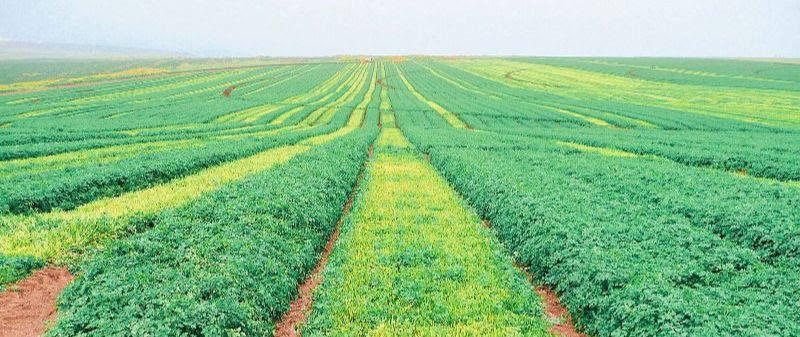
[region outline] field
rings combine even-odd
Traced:
[[[800,336],[800,64],[766,60],[635,58],[501,58],[408,56],[377,58],[88,61],[0,61],[0,307],[0,336],[329,336]]]

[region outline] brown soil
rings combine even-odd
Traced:
[[[307,321],[313,303],[313,293],[323,280],[322,274],[326,266],[335,243],[340,233],[341,225],[349,213],[360,185],[363,178],[364,168],[362,168],[355,185],[343,207],[342,215],[337,222],[335,228],[328,241],[316,266],[300,286],[298,290],[298,296],[290,305],[289,309],[283,316],[276,326],[274,337],[301,337],[300,327]],[[373,153],[373,147],[371,144],[368,151],[368,157],[372,157]],[[363,166],[366,167],[367,163],[366,161]]]
[[[519,70],[510,71],[504,74],[504,77],[507,79],[513,80],[517,80],[513,75],[519,72],[524,71],[523,69],[517,69]]]
[[[548,331],[558,336],[569,337],[588,337],[588,335],[577,332],[571,317],[567,309],[562,305],[556,293],[546,286],[540,286],[535,290],[542,300],[547,316],[556,321],[558,321]]]
[[[0,337],[18,337],[41,336],[46,330],[48,322],[54,319],[56,314],[56,298],[63,289],[74,277],[66,268],[45,267],[13,285],[8,286],[6,290],[0,294]]]
[[[235,85],[233,85],[228,87],[222,92],[223,96],[228,97],[230,97],[233,90],[235,90],[237,86]]]

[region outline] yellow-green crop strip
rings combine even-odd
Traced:
[[[430,106],[433,110],[440,114],[450,125],[456,128],[467,128],[467,125],[455,114],[445,109],[435,102],[428,99],[414,89],[413,85],[408,81],[399,68],[397,68],[397,73],[402,81],[405,85],[408,90],[419,100],[425,103]]]
[[[671,159],[654,155],[643,155],[618,149],[614,148],[600,147],[587,145],[573,142],[555,141],[558,145],[582,151],[582,152],[614,157],[637,158],[645,158],[664,161],[672,161]],[[800,181],[780,181],[775,179],[750,176],[746,172],[738,171],[729,171],[730,174],[744,179],[751,179],[769,185],[781,185],[791,187],[800,187]]]
[[[302,123],[310,126],[314,125],[325,124],[333,118],[335,111],[344,106],[351,104],[355,105],[353,102],[359,98],[357,97],[361,90],[369,79],[368,68],[365,68],[361,70],[351,83],[348,84],[348,89],[338,98],[332,102],[314,111],[305,118]],[[367,96],[367,101],[366,105],[371,97]]]
[[[463,90],[468,91],[473,93],[491,98],[497,100],[501,99],[501,97],[491,93],[484,91],[478,89],[472,86],[455,78],[450,77],[423,63],[419,64],[432,74]]]
[[[467,209],[452,189],[414,149],[397,128],[384,128],[375,147],[375,157],[369,163],[364,187],[350,216],[345,222],[326,269],[323,283],[317,293],[309,323],[302,329],[305,336],[549,336],[539,300],[529,283],[515,267],[502,246],[474,213]]]
[[[41,173],[65,168],[91,164],[111,162],[138,155],[156,152],[169,149],[188,148],[202,144],[197,140],[177,140],[175,141],[168,141],[131,144],[79,151],[70,152],[54,155],[5,161],[0,161],[0,178],[8,178],[25,174]]]
[[[562,146],[572,148],[586,152],[599,154],[607,156],[626,157],[638,157],[639,155],[637,154],[621,150],[609,148],[605,148],[592,146],[571,142],[556,141],[555,143]]]
[[[252,156],[209,168],[192,175],[164,184],[110,198],[102,199],[89,203],[69,211],[58,211],[32,216],[6,216],[0,219],[0,253],[10,256],[20,255],[31,256],[45,260],[58,261],[70,259],[69,252],[77,248],[90,247],[105,239],[113,238],[125,227],[125,219],[134,215],[151,213],[178,206],[196,198],[225,184],[283,163],[314,146],[322,144],[351,132],[355,128],[347,127],[331,133],[309,138],[297,144],[270,149]]]
[[[779,125],[783,124],[800,125],[800,96],[794,93],[765,89],[710,87],[694,85],[655,82],[547,65],[501,60],[492,60],[489,65],[484,61],[469,60],[451,63],[489,79],[522,88],[533,88],[575,98],[598,97],[609,99],[621,99],[669,108],[682,109],[696,113],[770,125]]]
[[[278,125],[283,123],[289,118],[296,113],[304,109],[303,105],[318,105],[327,100],[340,91],[348,88],[347,84],[356,76],[358,69],[352,67],[348,67],[335,74],[328,80],[309,92],[297,95],[284,100],[281,104],[277,104],[269,110],[262,112],[265,114],[276,110],[282,106],[296,104],[300,106],[286,111],[269,123],[271,125]],[[347,75],[347,80],[338,86],[333,87],[342,80]],[[334,89],[333,91],[326,94],[330,89]]]
[[[87,61],[78,68],[69,62],[0,61],[0,81],[28,91],[0,92],[0,292],[43,266],[69,266],[76,277],[60,296],[56,319],[47,337],[102,337],[130,331],[137,335],[180,335],[281,336],[286,323],[306,336],[550,336],[573,328],[589,336],[740,336],[800,336],[798,293],[800,272],[800,96],[800,65],[717,59],[507,57],[344,57],[336,58],[224,60]],[[544,286],[546,311],[537,293]],[[552,307],[554,296],[566,309]]]
[[[395,118],[393,113],[391,103],[388,94],[388,89],[386,86],[384,78],[385,78],[386,74],[385,64],[381,64],[381,73],[380,77],[383,84],[379,95],[380,101],[379,108],[379,112],[380,123],[385,127],[396,127]]]
[[[792,83],[789,81],[770,79],[761,77],[743,76],[742,75],[734,76],[724,75],[706,71],[694,71],[686,69],[662,67],[658,66],[649,66],[625,64],[617,62],[613,62],[605,60],[583,60],[579,62],[607,65],[624,66],[632,68],[651,70],[652,69],[662,71],[672,72],[680,74],[688,74],[707,77],[730,78],[745,80],[767,81],[771,82]]]
[[[373,72],[371,78],[369,82],[369,87],[365,95],[363,100],[355,107],[346,125],[350,127],[355,127],[361,125],[364,120],[366,114],[366,110],[372,99],[374,92],[376,89],[376,85],[377,67],[373,67]]]
[[[245,122],[250,123],[254,122],[263,115],[275,110],[278,105],[271,103],[266,104],[221,116],[214,120],[216,122]],[[312,71],[319,66],[315,65],[304,69],[284,78],[259,88],[247,92],[242,96],[248,97],[262,91],[268,90]]]
[[[224,78],[241,74],[247,72],[244,70],[233,70],[229,71],[225,71],[200,75],[193,79],[154,86],[141,88],[133,88],[126,91],[120,91],[106,94],[85,97],[74,101],[71,103],[78,104],[102,101],[107,101],[127,97],[133,97],[141,95],[154,93],[187,87]]]

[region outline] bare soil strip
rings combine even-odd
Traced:
[[[233,90],[234,90],[238,87],[236,85],[232,85],[228,87],[223,91],[222,95],[226,97],[230,97]]]
[[[7,287],[6,291],[0,293],[0,337],[42,336],[46,330],[48,322],[54,319],[56,315],[56,300],[59,294],[74,277],[66,268],[46,267],[35,272],[27,278]]]
[[[561,304],[557,294],[548,287],[544,286],[541,286],[535,289],[535,290],[542,300],[543,306],[545,312],[551,320],[556,322],[549,330],[549,332],[559,336],[570,337],[588,337],[588,335],[577,332],[571,317],[567,309]]]
[[[313,304],[313,296],[314,292],[323,281],[322,275],[331,253],[340,233],[341,225],[349,214],[358,191],[363,179],[364,170],[369,160],[373,155],[373,145],[369,146],[368,159],[363,164],[355,185],[343,207],[342,215],[337,222],[335,228],[326,245],[316,266],[300,286],[298,292],[297,298],[290,304],[290,308],[276,325],[274,337],[301,337],[300,328],[307,320]]]

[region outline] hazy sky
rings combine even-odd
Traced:
[[[345,54],[466,54],[672,56],[769,56],[800,57],[800,0],[532,0],[528,1],[494,0],[490,1],[468,0],[389,1],[351,0],[322,1],[220,0],[0,0],[0,38],[10,40],[53,42],[130,47],[186,52],[199,56],[238,55],[303,56]]]

